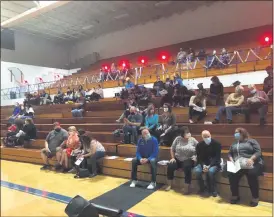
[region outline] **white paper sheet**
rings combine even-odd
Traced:
[[[106,159],[115,159],[119,157],[117,156],[110,156],[106,157]]]
[[[81,157],[83,158],[79,158],[75,163],[75,165],[79,166],[83,160],[85,158]]]
[[[125,158],[124,161],[132,161],[133,158]]]
[[[163,161],[159,161],[158,164],[161,165],[167,165],[169,161],[170,160],[161,160]]]
[[[228,172],[237,173],[241,168],[239,160],[238,160],[235,162],[227,161],[227,170]]]

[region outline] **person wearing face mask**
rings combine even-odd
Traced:
[[[235,141],[231,146],[229,150],[228,157],[229,161],[235,162],[239,159],[241,168],[237,173],[228,172],[228,176],[229,180],[231,193],[232,193],[231,204],[235,204],[240,201],[239,192],[238,188],[240,179],[244,175],[247,177],[248,183],[251,191],[252,197],[250,204],[251,208],[257,206],[259,201],[259,185],[258,176],[263,175],[263,167],[264,163],[263,162],[260,144],[255,140],[250,138],[248,131],[242,128],[237,128],[234,135]]]
[[[273,90],[273,67],[271,66],[267,66],[269,67],[265,67],[267,68],[265,69],[268,75],[269,76],[265,78],[264,81],[263,85],[263,89],[267,95],[272,88]]]
[[[194,123],[192,119],[192,118],[194,115],[198,115],[197,122],[203,120],[206,115],[206,92],[205,90],[203,91],[199,91],[196,95],[191,97],[189,103],[189,121],[191,124]]]
[[[130,114],[130,107],[132,106],[136,107],[137,105],[136,101],[133,99],[129,99],[128,102],[127,102],[124,104],[125,108],[125,110],[119,118],[119,119],[116,120],[117,123],[120,123],[123,119],[128,117]]]
[[[132,139],[131,142],[131,143],[136,144],[138,135],[138,131],[143,119],[142,115],[138,112],[137,111],[136,107],[132,106],[131,108],[130,106],[130,116],[129,114],[128,118],[124,118],[124,125],[123,129],[124,135],[124,139],[123,143],[127,144],[130,143],[130,135]]]
[[[248,85],[248,89],[251,97],[247,98],[247,105],[243,110],[245,117],[246,123],[249,123],[250,121],[250,113],[253,112],[258,112],[260,117],[260,124],[261,126],[265,124],[266,122],[266,116],[268,109],[268,105],[269,99],[265,92],[263,91],[257,90],[255,85]]]
[[[222,84],[217,76],[213,76],[211,79],[212,83],[210,86],[209,95],[208,93],[207,100],[207,104],[213,106],[221,106],[225,103],[223,101],[224,93],[224,89],[223,84]]]
[[[149,106],[147,112],[147,116],[145,118],[145,126],[141,129],[147,128],[152,135],[157,135],[156,130],[158,126],[158,122],[159,118],[158,114],[155,114],[155,107],[153,106]]]
[[[242,86],[238,85],[235,89],[235,93],[230,94],[227,99],[224,106],[219,107],[219,108],[214,121],[211,123],[215,124],[219,123],[221,115],[225,112],[226,112],[226,117],[229,124],[233,123],[232,122],[232,114],[235,113],[240,113],[243,111],[242,104],[244,103],[244,99],[243,92],[244,88]]]
[[[21,109],[19,103],[15,103],[15,107],[11,116],[9,117],[8,122],[8,123],[12,123],[10,124],[14,123],[14,121],[20,114]]]
[[[133,82],[131,82],[129,77],[127,77],[126,80],[125,89],[128,89],[126,90],[134,88],[134,86],[135,86]]]
[[[134,188],[136,186],[137,182],[137,171],[138,165],[150,164],[151,170],[151,182],[147,188],[147,189],[152,190],[156,187],[156,183],[157,165],[157,161],[159,149],[158,142],[156,138],[150,135],[149,131],[147,129],[143,129],[145,130],[142,130],[142,138],[140,138],[137,144],[137,147],[136,156],[132,161],[132,166],[131,177],[132,183],[131,181],[130,187]]]
[[[62,151],[62,147],[68,138],[68,133],[66,130],[62,129],[59,122],[55,122],[53,125],[54,129],[47,135],[45,142],[45,148],[41,150],[41,156],[44,163],[44,165],[41,169],[41,170],[45,170],[50,169],[49,160],[51,157],[52,159],[55,155],[59,166],[60,163]]]
[[[213,197],[217,197],[216,182],[215,177],[217,172],[220,170],[221,156],[221,144],[217,141],[214,139],[212,139],[210,132],[206,130],[205,130],[201,133],[203,141],[199,142],[196,147],[197,159],[197,165],[194,169],[194,172],[199,183],[200,189],[200,193],[203,193],[205,190],[205,186],[204,181],[202,177],[203,172],[207,175],[207,188],[209,192]]]
[[[191,172],[193,167],[194,167],[196,159],[196,146],[198,142],[195,138],[191,137],[191,133],[190,133],[188,128],[186,127],[182,127],[181,136],[176,137],[170,149],[171,159],[168,164],[167,173],[167,185],[165,188],[166,192],[170,190],[172,185],[172,181],[174,178],[174,172],[178,169],[182,167],[185,175],[184,190],[184,194],[189,194],[190,186],[192,177],[192,173]]]
[[[174,134],[176,130],[176,117],[172,112],[172,108],[170,104],[164,104],[163,107],[163,114],[160,116],[159,121],[159,126],[156,130],[157,137],[160,142],[160,145],[170,146],[173,140]]]

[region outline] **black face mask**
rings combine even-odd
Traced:
[[[61,128],[56,128],[55,130],[56,132],[60,132],[61,130]]]
[[[129,114],[134,115],[135,115],[135,112],[132,112]]]

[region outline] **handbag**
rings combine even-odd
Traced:
[[[88,169],[78,168],[78,171],[77,176],[80,178],[85,178],[90,176],[90,173]]]

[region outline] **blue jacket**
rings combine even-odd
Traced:
[[[158,121],[159,117],[158,114],[154,114],[153,116],[149,116],[147,115],[145,119],[145,126],[149,128],[149,129],[153,129],[153,128],[158,126]]]
[[[158,142],[156,138],[152,136],[148,141],[147,141],[142,138],[139,139],[137,145],[136,157],[139,161],[142,158],[147,158],[149,161],[154,158],[157,158],[159,150]]]
[[[134,83],[130,82],[128,82],[130,83],[126,82],[125,87],[127,89],[133,88],[134,87]]]
[[[178,77],[177,79],[176,77],[176,82],[181,86],[183,86],[183,79]]]
[[[13,116],[15,116],[19,114],[21,110],[22,109],[18,106],[19,107],[16,106],[13,111]]]

